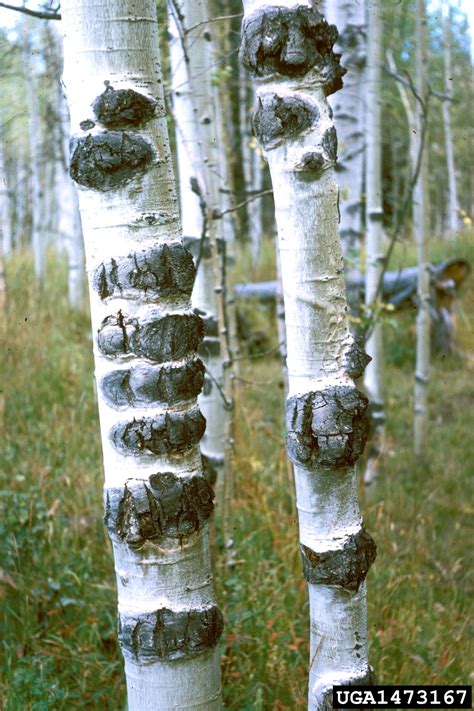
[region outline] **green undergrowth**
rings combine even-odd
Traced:
[[[29,255],[17,255],[7,267],[7,336],[2,366],[6,399],[5,428],[1,450],[0,514],[0,693],[4,711],[82,708],[120,710],[124,704],[124,683],[119,650],[116,641],[115,585],[110,545],[102,523],[102,477],[88,316],[71,312],[67,306],[65,264],[52,258],[48,263],[48,288],[40,292],[33,276]],[[369,575],[370,658],[383,684],[471,684],[473,579],[472,574],[472,504],[474,377],[473,309],[474,279],[470,277],[457,308],[457,338],[463,353],[435,360],[430,388],[431,419],[427,460],[418,464],[412,455],[413,316],[407,313],[385,328],[386,356],[387,452],[377,490],[362,503],[367,526],[378,543],[378,558]],[[308,657],[308,605],[301,573],[292,482],[284,451],[283,388],[278,358],[274,354],[239,361],[236,416],[234,530],[237,564],[230,570],[218,545],[214,551],[218,598],[227,622],[222,647],[226,707],[236,711],[305,709]],[[268,346],[277,343],[270,308],[256,315],[257,328],[268,328]],[[256,280],[272,278],[271,245],[266,244],[263,263],[251,277]],[[241,273],[249,280],[249,257]],[[464,257],[474,253],[466,242]]]

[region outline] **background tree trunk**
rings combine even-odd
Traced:
[[[365,303],[377,313],[375,301],[377,289],[384,261],[383,240],[382,175],[381,151],[382,147],[381,118],[382,31],[381,7],[379,0],[368,0],[368,56],[367,81],[366,166],[366,260],[365,283]],[[383,348],[381,324],[376,322],[366,344],[367,354],[373,359],[367,365],[364,375],[364,386],[370,401],[369,407],[371,427],[368,455],[363,479],[366,485],[372,485],[377,478],[379,465],[383,450],[384,426],[383,373]]]
[[[417,456],[422,456],[425,450],[428,421],[428,390],[430,359],[430,278],[427,239],[427,171],[428,167],[427,151],[423,150],[421,156],[421,165],[418,177],[413,190],[413,225],[419,271],[417,292],[418,304],[416,330],[416,364],[414,398],[414,448]],[[415,110],[416,142],[416,154],[418,155],[423,134],[426,129],[427,74],[426,23],[425,5],[424,0],[417,0],[416,27],[416,90],[424,105],[417,101]]]
[[[37,84],[35,80],[36,72],[35,65],[33,61],[33,50],[30,30],[32,21],[28,18],[24,18],[22,22],[23,41],[22,46],[26,101],[27,106],[30,154],[29,158],[30,172],[31,220],[31,242],[34,258],[35,274],[42,281],[45,276],[45,260],[46,238],[43,221],[44,217],[40,168],[43,163],[41,153],[41,118]]]
[[[447,222],[448,231],[451,238],[455,237],[460,225],[458,209],[458,203],[456,177],[454,158],[453,139],[451,124],[451,108],[452,90],[451,45],[449,25],[449,5],[447,5],[443,14],[444,54],[443,52],[444,66],[445,95],[449,98],[443,102],[442,106],[446,153],[446,158],[448,178],[448,189]]]
[[[245,0],[241,58],[254,80],[257,107],[252,126],[268,159],[273,186],[285,306],[289,392],[286,406],[288,454],[294,465],[303,571],[309,586],[311,637],[308,705],[310,710],[330,708],[333,683],[367,683],[372,679],[367,657],[366,574],[375,556],[375,543],[364,530],[358,503],[354,464],[365,444],[364,414],[368,399],[354,387],[352,378],[361,374],[366,358],[355,346],[348,327],[341,247],[338,232],[338,191],[334,180],[337,140],[326,96],[341,88],[342,71],[332,49],[338,33],[308,3],[278,2],[268,7],[255,0]]]
[[[328,22],[335,24],[339,32],[337,51],[342,53],[342,65],[347,69],[342,90],[330,98],[329,102],[334,110],[334,118],[338,136],[337,182],[340,190],[340,233],[344,255],[349,262],[358,266],[359,262],[358,255],[362,233],[362,200],[365,129],[365,109],[367,42],[365,7],[365,0],[325,0],[325,12]]]
[[[94,349],[105,475],[105,521],[112,539],[117,576],[120,642],[125,661],[129,711],[173,709],[221,709],[221,696],[218,645],[223,620],[215,602],[208,544],[208,519],[212,511],[213,493],[202,475],[198,443],[206,424],[194,401],[203,382],[203,367],[196,355],[203,333],[203,323],[189,308],[195,270],[191,256],[182,245],[162,89],[155,4],[150,0],[106,0],[98,5],[90,0],[64,0],[61,7],[65,32],[65,75],[72,129],[71,174],[78,184],[90,288]]]

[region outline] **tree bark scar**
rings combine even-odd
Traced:
[[[334,707],[332,702],[333,694],[333,686],[338,686],[342,685],[347,686],[373,686],[377,685],[378,681],[377,677],[372,667],[368,665],[365,671],[361,674],[359,676],[353,675],[338,679],[333,683],[320,687],[315,696],[315,707],[320,711],[333,711]]]
[[[130,128],[142,125],[155,117],[156,109],[156,102],[149,98],[131,89],[121,90],[115,90],[108,82],[105,91],[99,96],[95,100],[92,105],[94,113],[98,121],[104,126],[109,129]]]
[[[166,607],[153,612],[137,614],[119,612],[118,635],[123,651],[129,654],[136,662],[149,663],[156,661],[171,660],[187,658],[216,647],[223,631],[223,620],[221,612],[216,606],[203,609],[193,609],[174,612]]]
[[[203,322],[197,314],[170,314],[156,320],[138,322],[137,319],[126,318],[120,310],[117,315],[109,316],[103,321],[98,331],[97,340],[98,348],[102,354],[111,357],[117,357],[127,355],[141,356],[160,363],[170,361],[183,359],[197,352],[203,337]]]
[[[254,134],[262,145],[266,148],[272,148],[288,138],[298,135],[316,123],[319,117],[317,107],[302,99],[294,96],[280,96],[272,92],[258,95],[257,102],[257,107],[252,120],[252,126]]]
[[[126,370],[115,370],[108,373],[103,377],[100,383],[101,392],[108,405],[116,409],[126,409],[130,407],[140,407],[155,404],[175,404],[194,399],[200,393],[204,383],[204,365],[200,359],[195,359],[180,366],[168,366],[138,365]]]
[[[367,437],[367,423],[365,413],[369,400],[354,387],[344,386],[333,386],[319,392],[310,392],[288,398],[286,407],[287,447],[288,455],[294,464],[310,469],[320,466],[335,468],[347,467],[354,464],[363,451]]]
[[[85,187],[105,192],[123,186],[139,174],[149,169],[155,158],[154,150],[141,136],[115,131],[104,131],[103,133],[71,139],[71,150],[70,173],[74,181]]]
[[[242,25],[242,42],[240,50],[240,58],[245,67],[256,77],[263,77],[277,73],[289,77],[301,77],[314,67],[322,77],[325,94],[328,95],[342,88],[342,77],[347,71],[340,66],[340,55],[333,52],[333,48],[338,36],[336,27],[328,24],[324,17],[316,10],[306,6],[291,8],[270,5],[256,10],[244,18]]]
[[[199,474],[184,478],[170,472],[151,475],[147,482],[140,480],[129,480],[123,488],[112,488],[107,490],[106,506],[104,520],[111,537],[117,536],[133,548],[140,548],[148,541],[156,541],[166,536],[177,539],[182,539],[199,531],[204,523],[208,520],[213,510],[214,498],[211,487],[204,477]]]
[[[332,126],[327,129],[323,135],[322,141],[322,145],[328,156],[329,160],[335,163],[337,159],[337,150],[338,146],[337,139],[337,133],[335,128],[336,127]]]
[[[160,455],[182,454],[198,444],[204,433],[206,425],[205,419],[197,407],[183,413],[173,412],[164,413],[148,418],[143,418],[126,423],[121,422],[114,426],[110,433],[110,440],[117,449],[126,453],[137,454],[142,452]]]
[[[203,472],[203,476],[212,488],[216,483],[219,470],[224,466],[224,456],[220,455],[214,456],[206,455],[201,452],[201,457]]]
[[[344,543],[343,548],[316,553],[305,545],[300,545],[303,563],[303,574],[307,582],[314,584],[320,584],[340,586],[350,591],[355,592],[359,589],[376,557],[376,545],[369,533],[362,527],[359,532],[348,537]]]
[[[103,300],[110,297],[117,297],[142,298],[142,296],[154,298],[165,298],[181,294],[189,298],[193,288],[196,271],[192,255],[182,244],[172,243],[149,250],[130,254],[125,258],[118,260],[112,259],[99,265],[92,275],[92,283],[95,290]]]
[[[345,370],[348,376],[355,380],[363,375],[365,368],[372,359],[355,340],[354,340],[347,352],[345,358]]]

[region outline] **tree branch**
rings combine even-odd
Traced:
[[[206,20],[195,24],[185,29],[185,33],[188,33],[202,25],[220,21],[228,20],[236,18],[241,18],[243,15],[243,13],[238,13],[238,14],[219,16],[212,18]]]
[[[31,10],[25,7],[20,7],[1,2],[0,3],[0,7],[1,7],[22,13],[39,19],[52,20],[61,20],[61,14],[57,12],[53,11],[37,11]]]
[[[273,190],[271,188],[266,190],[262,191],[255,194],[251,197],[231,207],[224,210],[213,210],[212,217],[214,219],[220,219],[226,214],[233,212],[262,197],[268,194],[273,194]]]

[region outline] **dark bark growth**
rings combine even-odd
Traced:
[[[102,263],[95,271],[92,278],[93,287],[103,299],[113,296],[125,296],[140,298],[143,294],[154,298],[175,296],[180,293],[189,298],[192,291],[196,272],[192,255],[181,243],[173,243],[168,245],[163,245],[151,250],[132,253],[118,261],[112,258],[109,262]]]
[[[72,139],[71,146],[70,175],[79,184],[85,187],[101,191],[106,191],[119,188],[150,167],[155,157],[152,147],[140,136],[128,134],[124,132],[107,131],[100,134]]]
[[[197,407],[183,413],[173,412],[164,413],[149,418],[145,418],[126,423],[121,422],[114,426],[110,433],[111,442],[117,449],[126,453],[136,454],[142,452],[163,455],[182,454],[198,444],[204,433],[206,425],[205,419]]]
[[[303,563],[303,574],[308,583],[340,586],[350,591],[355,592],[359,589],[376,557],[376,545],[369,533],[363,527],[358,533],[350,536],[345,542],[342,548],[321,553],[317,553],[304,545],[300,545]]]
[[[338,146],[336,129],[332,126],[326,130],[323,136],[322,141],[322,145],[328,156],[331,162],[335,162],[337,159],[337,150]]]
[[[95,127],[95,123],[92,120],[88,119],[83,121],[79,124],[81,129],[84,131],[88,131]]]
[[[95,115],[98,121],[107,128],[114,129],[136,127],[147,122],[155,116],[155,110],[156,106],[153,100],[131,89],[121,90],[116,90],[106,81],[106,89],[101,95],[97,97],[92,106]]]
[[[308,152],[303,155],[299,163],[295,167],[298,171],[303,173],[308,172],[312,174],[321,172],[326,162],[322,153],[318,152]]]
[[[328,24],[325,19],[317,10],[304,6],[289,9],[279,6],[265,6],[244,18],[242,26],[242,42],[240,52],[241,61],[250,72],[257,76],[264,76],[276,73],[286,76],[302,76],[314,67],[322,77],[325,94],[328,95],[342,88],[342,78],[346,70],[340,66],[340,55],[333,52],[333,48],[338,36],[336,26]]]
[[[346,354],[345,369],[348,376],[355,380],[363,375],[366,367],[371,360],[371,358],[355,340],[354,341]]]
[[[290,397],[287,401],[286,410],[287,444],[288,455],[295,464],[308,468],[320,466],[338,468],[353,465],[364,449],[367,437],[367,426],[365,414],[368,402],[367,398],[354,387],[338,386],[329,388],[320,392],[310,392],[303,395]]]
[[[303,100],[293,96],[282,97],[272,93],[267,93],[258,97],[256,110],[253,116],[252,123],[253,132],[261,144],[268,148],[274,147],[283,140],[300,134],[315,123],[318,119],[318,112],[316,107]]]
[[[166,366],[160,367],[149,365],[139,365],[129,369],[112,371],[105,375],[100,384],[101,390],[105,400],[111,407],[118,408],[138,407],[156,404],[174,404],[195,398],[200,392],[204,383],[204,365],[198,358],[181,366]]]
[[[183,478],[179,477],[172,473],[160,473],[150,477],[148,482],[137,480],[128,481],[124,488],[111,488],[106,491],[105,523],[111,536],[118,536],[131,547],[140,548],[147,541],[156,541],[164,536],[181,539],[199,531],[202,526],[209,518],[213,509],[213,491],[203,476],[199,475]]]
[[[345,681],[334,684],[330,684],[320,689],[317,695],[317,701],[316,705],[319,711],[333,711],[336,707],[333,706],[333,686],[336,688],[341,685],[353,687],[376,686],[378,682],[377,677],[372,667],[368,666],[365,672],[359,676],[352,676],[348,679],[343,679]]]
[[[223,630],[223,621],[222,614],[216,606],[201,610],[197,609],[175,612],[165,608],[150,613],[134,614],[119,613],[118,637],[123,649],[133,656],[139,662],[151,662],[163,660],[173,660],[189,657],[213,648],[217,645]]]
[[[170,314],[159,319],[140,323],[135,319],[128,319],[119,311],[118,316],[110,316],[104,319],[98,332],[97,341],[100,352],[107,356],[114,357],[125,355],[132,355],[141,356],[157,362],[164,362],[183,359],[197,352],[203,337],[203,323],[197,314]]]

